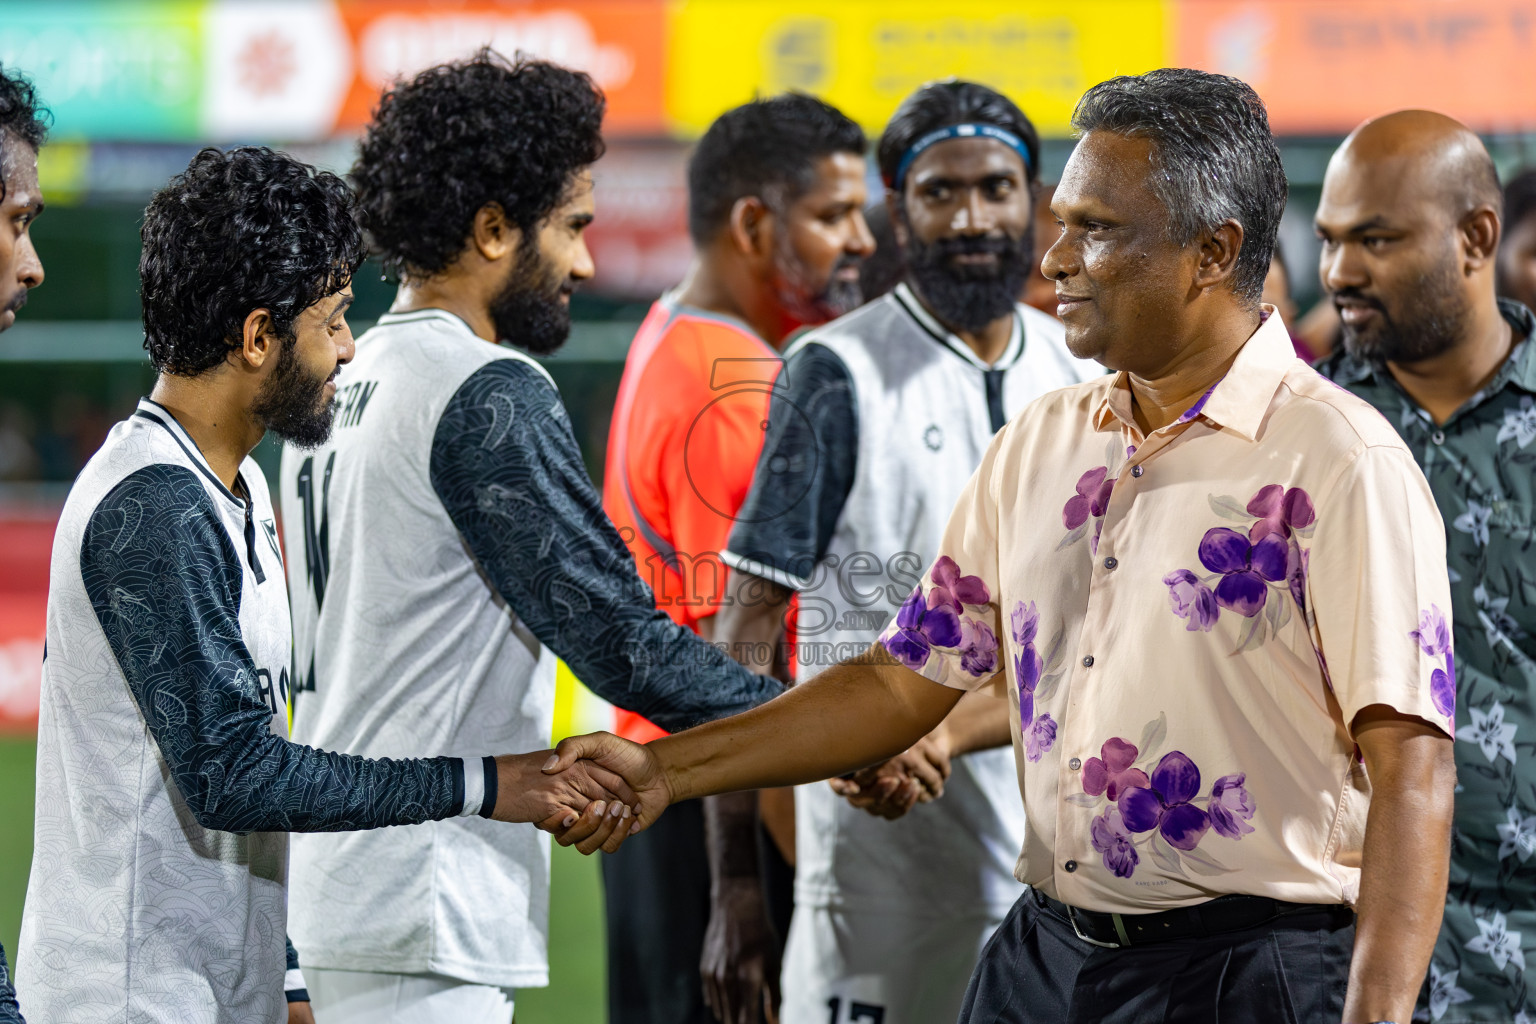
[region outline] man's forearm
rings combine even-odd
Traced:
[[[866,654],[836,666],[749,712],[654,741],[650,746],[664,769],[673,801],[719,793],[807,783],[850,772],[903,751],[940,722],[960,698],[962,692],[933,683],[901,665],[878,644]]]
[[[1010,710],[1006,696],[994,685],[965,694],[954,708],[934,732],[936,738],[941,738],[951,758],[973,752],[1009,746],[1012,741],[1010,726]]]
[[[1346,1024],[1391,1020],[1406,1023],[1412,1014],[1440,928],[1445,905],[1455,773],[1451,739],[1414,718],[1381,725],[1373,734],[1357,727],[1356,735],[1364,753],[1372,791],[1363,855],[1356,935],[1344,1015]]]

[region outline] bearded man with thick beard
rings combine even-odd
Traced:
[[[284,452],[281,479],[297,680],[293,731],[305,744],[389,756],[416,748],[442,753],[547,747],[552,726],[557,655],[603,698],[676,729],[753,706],[781,690],[777,682],[752,675],[660,613],[594,491],[554,383],[525,352],[552,353],[570,332],[570,292],[595,272],[582,232],[595,216],[590,167],[602,153],[603,97],[586,75],[537,60],[510,61],[486,50],[467,60],[432,68],[384,93],[353,170],[362,226],[400,285],[392,310],[358,341],[356,357],[337,378],[333,436],[311,451],[293,445]],[[416,830],[319,836],[293,849],[292,938],[302,954],[317,1017],[333,1024],[510,1022],[515,988],[547,985],[549,843],[533,828],[493,832],[480,820],[463,817]],[[542,824],[586,853],[599,844],[575,815],[556,814]],[[580,812],[625,822],[626,809],[616,793]]]
[[[780,640],[788,596],[797,591],[797,683],[870,644],[893,617],[914,574],[938,554],[943,519],[1004,423],[1040,394],[1099,375],[1098,365],[1071,357],[1058,321],[1017,301],[1032,267],[1033,196],[1039,160],[1038,135],[1028,118],[1007,98],[980,84],[952,81],[928,85],[904,101],[881,137],[877,153],[896,239],[904,250],[906,277],[891,293],[807,335],[791,349],[770,412],[768,434],[755,478],[723,558],[734,570],[732,596],[718,616],[716,639],[747,653]],[[783,1024],[816,1024],[869,1018],[929,1024],[955,1020],[977,952],[1023,890],[1011,873],[1025,826],[1010,745],[1008,703],[989,692],[967,696],[940,726],[907,754],[848,779],[796,789],[796,905],[783,970]]]

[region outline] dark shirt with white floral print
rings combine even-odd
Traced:
[[[1536,349],[1536,317],[1521,304],[1500,300],[1501,312],[1514,328],[1516,345],[1491,382],[1437,426],[1383,368],[1339,352],[1317,366],[1322,373],[1377,407],[1397,429],[1423,468],[1446,525],[1449,576],[1452,588],[1456,689],[1455,713],[1458,780],[1451,874],[1446,915],[1416,1020],[1440,1022],[1536,1022],[1536,993],[1530,992],[1526,960],[1536,969],[1536,648]]]

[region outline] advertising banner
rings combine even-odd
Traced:
[[[660,134],[665,130],[663,100],[666,54],[663,0],[575,0],[571,2],[423,2],[419,0],[343,0],[339,11],[348,29],[356,70],[335,124],[343,131],[365,124],[384,86],[394,78],[470,54],[485,44],[509,56],[521,51],[588,72],[607,95],[606,131]]]
[[[47,3],[0,1],[0,63],[30,73],[56,118],[56,134],[60,139],[303,142],[354,131],[365,123],[385,84],[489,45],[508,55],[523,52],[589,72],[607,94],[609,131],[658,134],[665,132],[663,93],[666,55],[664,0],[532,0],[168,0],[130,4],[111,0],[51,0]]]
[[[1066,135],[1074,104],[1088,86],[1113,75],[1145,71],[1163,64],[1165,4],[1157,0],[1110,0],[1074,6],[1043,0],[963,0],[939,5],[923,0],[687,0],[671,7],[666,107],[674,129],[685,135],[699,135],[720,112],[760,95],[796,89],[821,95],[872,131],[879,131],[902,98],[926,82],[953,75],[986,83],[1014,98],[1044,134]]]
[[[382,89],[395,78],[489,45],[508,55],[525,52],[588,71],[607,94],[611,135],[696,137],[721,111],[754,97],[796,88],[824,96],[872,130],[880,128],[902,98],[924,82],[952,75],[986,82],[1014,97],[1047,136],[1068,135],[1070,111],[1085,88],[1107,77],[1173,64],[1223,71],[1246,79],[1264,95],[1280,134],[1337,134],[1371,115],[1412,105],[1442,110],[1487,133],[1536,126],[1536,63],[1526,58],[1536,43],[1536,0],[1103,0],[1071,6],[1048,0],[838,0],[294,0],[0,0],[0,63],[32,73],[56,116],[56,139],[299,143],[349,135],[365,123]]]
[[[0,7],[4,28],[0,33],[0,64],[30,73],[55,116],[58,131],[65,135],[110,138],[189,138],[199,132],[204,75],[202,23],[203,2],[120,3],[115,0],[51,0],[47,3],[7,3]]]
[[[1169,62],[1231,74],[1252,84],[1264,99],[1276,134],[1344,134],[1366,118],[1399,109],[1421,107],[1446,113],[1485,133],[1528,128],[1536,122],[1536,0],[1353,0],[1289,0],[1283,3],[1247,0],[1184,0],[1172,6],[1175,46]]]

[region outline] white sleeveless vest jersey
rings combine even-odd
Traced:
[[[172,675],[199,652],[197,632],[234,630],[215,613],[238,614],[238,635],[223,636],[248,707],[258,700],[268,705],[271,733],[286,738],[290,640],[289,611],[270,498],[262,472],[250,458],[240,468],[249,503],[224,488],[186,432],[165,409],[146,399],[131,418],[116,425],[76,480],[62,512],[53,547],[39,727],[35,845],[17,959],[18,997],[28,1019],[43,1021],[285,1022],[287,834],[281,831],[239,834],[202,827],[187,804],[125,678],[119,659],[135,659]],[[185,608],[181,574],[224,581],[224,609],[200,604],[189,623],[174,614]],[[146,536],[166,557],[152,564],[114,566],[118,554],[140,559]],[[150,576],[139,592],[111,582],[114,568]],[[167,719],[186,720],[194,716],[165,708]],[[109,637],[103,619],[121,627]]]
[[[531,751],[549,746],[553,714],[555,660],[508,608],[495,602],[430,480],[431,449],[443,412],[468,377],[495,360],[516,360],[548,376],[526,355],[481,341],[457,318],[441,310],[385,316],[357,341],[355,359],[340,373],[332,438],[313,452],[285,447],[279,479],[295,636],[294,737],[307,744],[377,757]],[[304,966],[359,971],[443,974],[478,983],[514,987],[547,985],[548,836],[531,826],[460,817],[403,830],[295,836],[290,933]]]
[[[385,317],[358,341],[355,359],[340,373],[333,438],[318,450],[284,452],[281,483],[295,634],[295,736],[308,744],[378,756],[536,751],[550,744],[557,654],[595,694],[674,730],[749,708],[780,692],[779,684],[748,672],[660,612],[588,476],[558,393],[544,369],[518,351],[484,342],[447,311],[428,310]],[[291,935],[304,965],[343,970],[440,974],[479,984],[524,988],[547,984],[549,837],[533,828],[462,817],[407,830],[297,837],[294,847]]]

